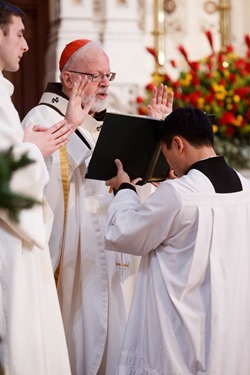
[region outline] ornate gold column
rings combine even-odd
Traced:
[[[231,30],[231,21],[230,17],[231,5],[230,0],[219,0],[219,4],[218,4],[217,8],[220,13],[220,30],[221,48],[222,52],[225,51],[226,46],[231,42],[230,38]]]
[[[156,52],[157,56],[157,60],[155,63],[155,74],[164,74],[165,54],[165,26],[164,28],[165,21],[164,4],[164,0],[154,0],[154,30],[152,33],[154,37],[154,48]]]

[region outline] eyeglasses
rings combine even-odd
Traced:
[[[98,74],[93,74],[76,71],[73,71],[69,70],[70,73],[73,73],[82,74],[90,77],[90,80],[94,82],[99,82],[103,81],[105,77],[108,78],[109,81],[113,81],[115,79],[116,75],[116,73],[112,72],[106,74],[102,73]]]

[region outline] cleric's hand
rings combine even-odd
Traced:
[[[159,119],[163,119],[172,112],[174,95],[172,91],[168,93],[168,91],[167,86],[161,83],[159,87],[154,87],[151,94],[150,103],[148,106],[148,115]]]
[[[119,159],[115,159],[115,163],[117,167],[117,175],[111,179],[105,182],[106,186],[110,186],[116,188],[114,189],[118,190],[121,184],[124,183],[129,183],[134,186],[136,185],[136,183],[142,180],[141,178],[137,178],[131,181],[129,175],[124,171],[122,163]]]
[[[92,106],[95,99],[94,95],[87,97],[85,93],[90,81],[86,76],[82,76],[84,77],[79,76],[76,82],[74,82],[72,90],[69,96],[69,100],[65,117],[66,120],[74,125],[74,130],[83,123]],[[84,107],[83,105],[84,102]]]

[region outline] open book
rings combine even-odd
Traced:
[[[140,176],[143,180],[138,184],[144,184],[148,182],[159,181],[163,181],[168,177],[169,167],[161,151],[160,142],[158,132],[162,121],[151,117],[131,115],[127,115],[118,113],[107,113],[89,164],[85,178],[105,181],[117,175],[117,168],[114,161],[117,158],[121,160],[124,169],[128,174],[132,180]]]

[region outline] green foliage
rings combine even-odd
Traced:
[[[10,182],[13,175],[16,171],[29,165],[35,162],[28,158],[27,154],[21,155],[19,159],[15,159],[13,152],[13,148],[12,147],[7,150],[0,152],[0,209],[5,210],[14,221],[18,221],[20,211],[24,209],[30,209],[34,204],[38,204],[39,202],[30,197],[18,194],[11,191],[10,186]]]

